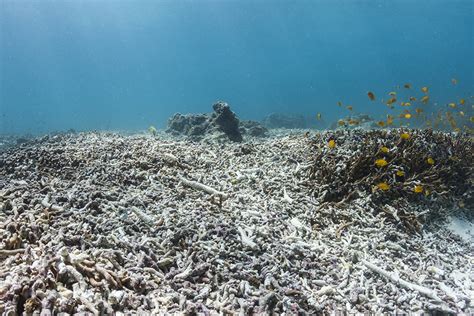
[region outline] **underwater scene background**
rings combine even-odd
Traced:
[[[474,146],[473,1],[128,1],[124,0],[38,1],[0,1],[0,315],[474,315]]]
[[[473,1],[152,1],[0,1],[0,134],[37,134],[61,130],[143,130],[152,125],[162,129],[171,114],[207,112],[216,100],[225,100],[241,118],[259,120],[271,113],[291,113],[304,115],[314,119],[316,128],[326,128],[339,119],[353,113],[366,113],[377,119],[385,119],[387,113],[396,117],[402,110],[398,104],[412,96],[418,100],[424,95],[420,87],[428,86],[430,99],[423,105],[424,113],[450,110],[457,120],[457,112],[464,111],[466,125],[472,115],[473,69]],[[397,109],[391,110],[385,104],[391,91],[398,92]],[[372,102],[367,96],[368,91],[375,93],[376,101]],[[465,99],[464,110],[458,108],[460,99]],[[412,86],[411,90],[402,88],[407,82]],[[447,105],[453,102],[458,106],[454,109]],[[414,114],[416,105],[409,109]]]

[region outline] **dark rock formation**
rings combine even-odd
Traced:
[[[191,114],[183,115],[178,113],[169,119],[167,132],[176,135],[184,135],[198,141],[207,138],[219,139],[240,142],[243,140],[243,135],[255,137],[267,137],[268,130],[258,122],[252,121],[240,121],[236,115],[225,102],[219,101],[213,105],[214,113],[200,114]]]
[[[226,102],[219,101],[213,105],[214,112],[212,116],[211,124],[209,125],[213,125],[213,123],[223,132],[228,136],[231,141],[240,142],[243,140],[242,135],[239,129],[239,121],[234,112],[231,111],[229,106]]]

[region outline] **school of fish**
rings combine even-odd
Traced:
[[[418,98],[409,92],[408,100],[399,101],[402,111],[397,115],[386,114],[386,119],[377,121],[377,125],[382,128],[390,127],[395,125],[395,119],[398,118],[399,127],[409,127],[411,118],[416,119],[418,126],[422,128],[447,129],[457,133],[464,132],[470,135],[474,135],[474,129],[472,125],[474,121],[473,111],[474,105],[466,106],[466,98],[460,98],[459,101],[454,101],[447,103],[445,108],[439,107],[437,103],[433,104],[437,109],[430,108],[425,111],[423,107],[430,103],[429,86],[424,86],[420,88],[422,95]],[[399,97],[396,91],[390,91],[388,94],[388,100],[380,99],[381,103],[387,106],[389,109],[394,110]],[[338,127],[347,126],[359,125],[361,122],[350,117],[346,119],[339,119],[337,123]],[[374,160],[374,165],[378,168],[383,168],[388,166],[389,162],[383,157]],[[375,183],[374,190],[389,191],[391,186],[386,182]],[[421,185],[415,185],[412,189],[414,193],[428,195],[431,193]],[[407,132],[401,132],[400,137],[400,141],[410,141],[411,135]],[[373,91],[368,91],[367,96],[371,102],[377,101],[377,97]],[[405,171],[401,170],[396,170],[394,174],[399,179],[405,178]],[[437,164],[433,157],[426,157],[426,163],[433,167]],[[330,150],[336,148],[336,143],[334,139],[329,139],[327,145]],[[383,146],[379,149],[381,154],[389,154],[390,148]],[[405,83],[402,87],[407,91],[412,92],[412,83]],[[419,104],[412,113],[410,107],[417,102]],[[346,109],[350,111],[354,110],[354,105],[346,105]],[[451,82],[454,86],[458,84],[458,80],[452,77]],[[336,103],[340,108],[344,105],[341,100]],[[321,120],[321,114],[317,113],[317,120]],[[469,120],[466,119],[466,113],[470,113]],[[473,103],[474,96],[470,96],[471,103]],[[396,89],[400,89],[399,85]]]

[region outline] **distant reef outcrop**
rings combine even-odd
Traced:
[[[223,141],[241,142],[245,136],[260,137],[264,137],[268,136],[268,130],[261,123],[254,121],[250,121],[240,120],[227,103],[222,101],[219,101],[214,104],[212,113],[198,114],[184,114],[177,113],[168,120],[168,127],[166,132],[176,135],[183,135],[195,140],[213,139]]]
[[[309,121],[305,116],[296,114],[280,113],[272,113],[265,117],[262,122],[264,126],[271,129],[276,128],[299,129],[303,129],[312,127]]]

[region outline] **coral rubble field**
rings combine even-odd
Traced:
[[[58,135],[32,139],[4,149],[0,154],[0,311],[4,315],[55,313],[125,314],[129,312],[207,314],[315,314],[325,312],[421,313],[425,312],[474,313],[473,241],[454,234],[444,222],[452,216],[460,216],[472,222],[473,196],[473,160],[472,139],[466,136],[426,131],[392,129],[387,131],[342,131],[308,132],[297,130],[272,130],[268,138],[254,138],[246,135],[243,142],[195,141],[163,133],[124,135],[113,133],[83,133]]]

